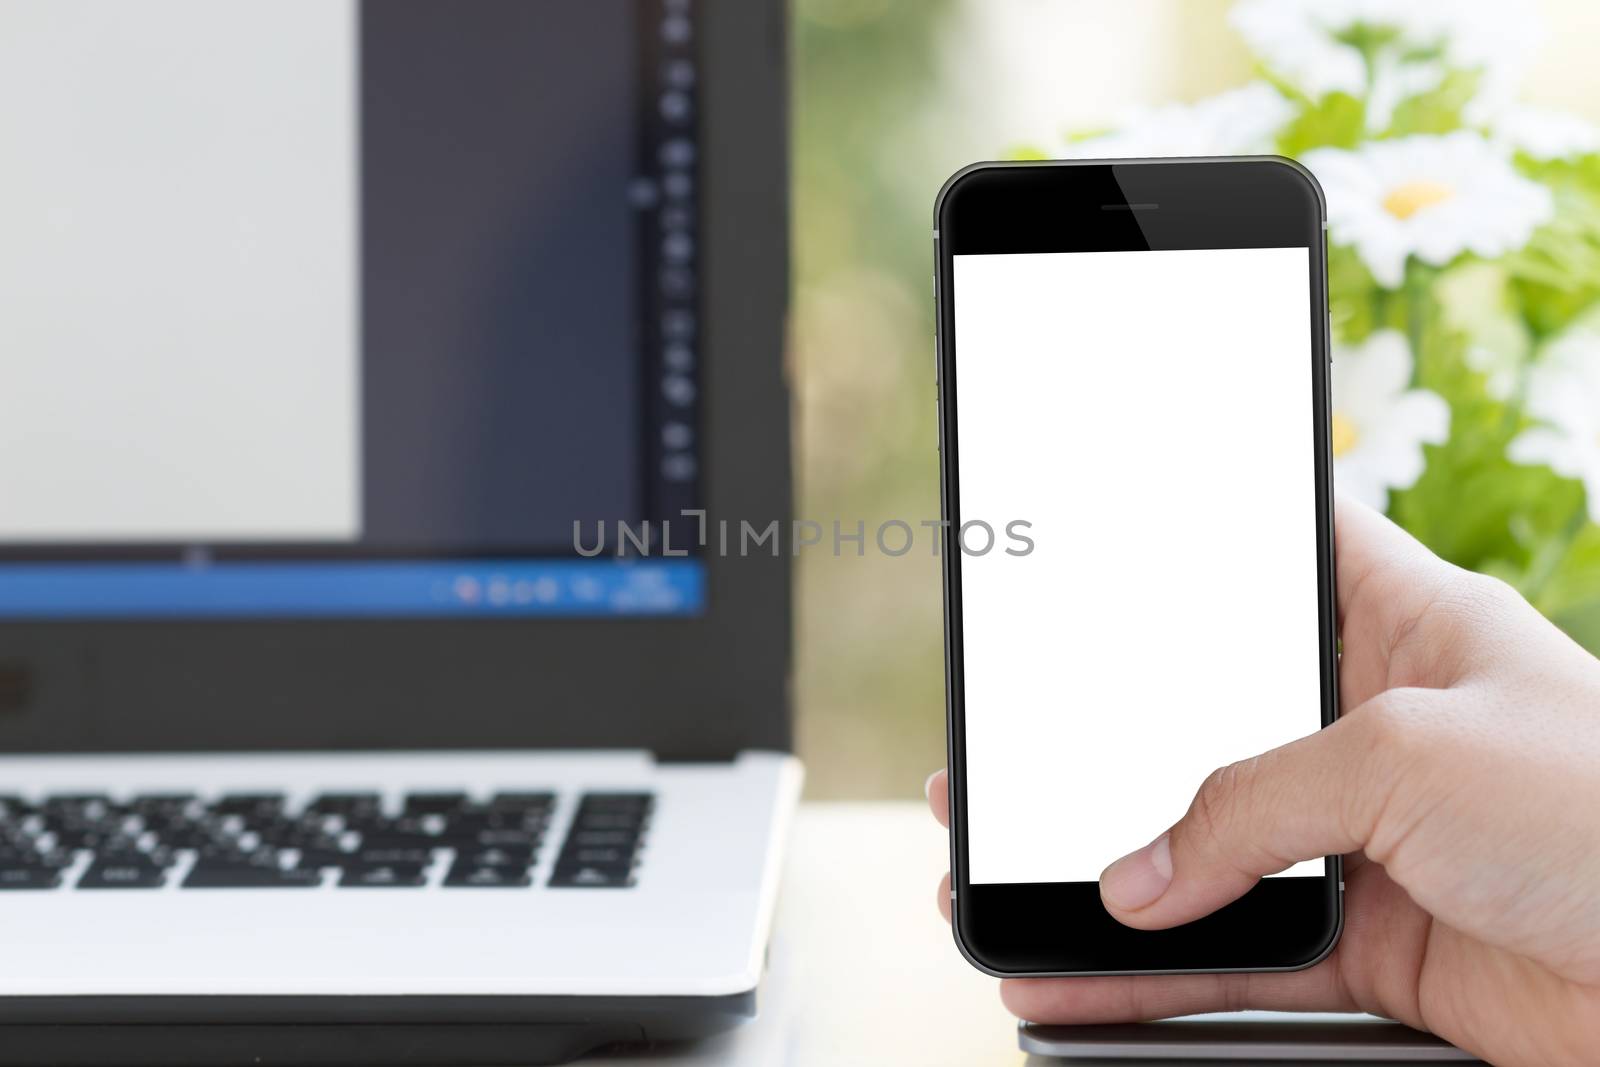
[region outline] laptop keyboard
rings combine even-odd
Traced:
[[[393,811],[377,793],[326,793],[293,810],[279,793],[230,794],[209,800],[186,794],[151,794],[119,800],[99,795],[59,795],[33,799],[0,794],[0,890],[150,890],[172,885],[185,889],[309,889],[329,884],[344,889],[413,889],[436,885],[446,890],[530,888],[557,799],[551,791],[502,792],[481,803],[461,793],[411,793]],[[655,799],[646,792],[589,792],[582,794],[545,884],[551,888],[619,888],[633,886]]]

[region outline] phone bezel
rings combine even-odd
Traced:
[[[1046,161],[974,164],[954,174],[937,195],[934,224],[941,493],[950,808],[953,932],[960,950],[978,969],[1004,977],[1201,973],[1298,970],[1317,964],[1334,949],[1343,924],[1341,859],[1331,856],[1325,876],[1264,880],[1242,898],[1204,919],[1166,931],[1136,931],[1115,921],[1100,904],[1097,882],[970,884],[967,865],[964,700],[962,666],[957,407],[953,264],[955,254],[1272,247],[1310,248],[1312,394],[1322,726],[1332,723],[1338,712],[1329,404],[1329,328],[1326,291],[1325,208],[1321,191],[1311,174],[1292,160],[1266,156],[1193,159]]]

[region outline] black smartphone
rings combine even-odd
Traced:
[[[954,933],[969,961],[998,976],[1291,970],[1312,965],[1332,950],[1342,924],[1339,858],[1295,864],[1209,917],[1165,931],[1138,931],[1118,923],[1099,902],[1098,875],[1111,861],[1146,844],[1180,817],[1208,772],[1320,729],[1337,715],[1324,205],[1310,173],[1282,158],[983,163],[956,173],[939,193],[935,214],[938,350]]]

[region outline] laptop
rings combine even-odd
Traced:
[[[0,233],[0,933],[0,1063],[528,1063],[561,1061],[603,1044],[693,1037],[736,1025],[755,1012],[785,833],[800,787],[788,715],[789,560],[768,549],[718,551],[715,524],[789,521],[789,403],[781,365],[787,287],[785,13],[779,0],[0,0]]]

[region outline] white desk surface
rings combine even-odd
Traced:
[[[647,1054],[601,1055],[599,1064],[647,1067],[799,1067],[877,1064],[980,1067],[1026,1063],[1016,1044],[1015,1020],[999,1003],[996,980],[977,972],[960,956],[935,906],[936,882],[948,865],[947,836],[920,803],[803,804],[791,835],[787,867],[771,950],[769,974],[759,996],[759,1018],[737,1031],[705,1042],[659,1048]]]

